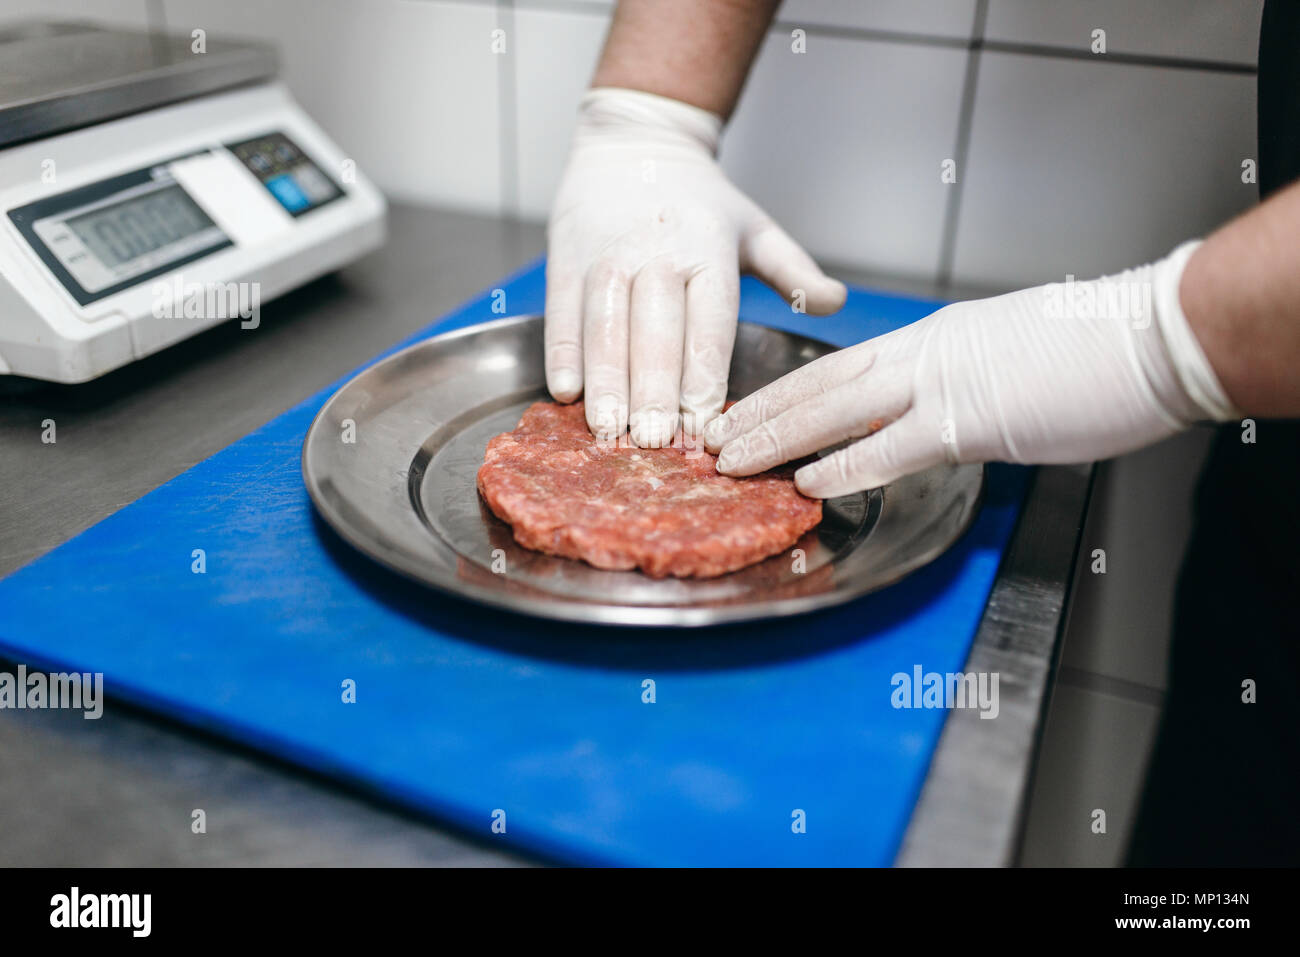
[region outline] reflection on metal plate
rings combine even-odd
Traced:
[[[325,404],[310,428],[303,449],[303,476],[317,510],[342,538],[374,560],[414,580],[481,603],[548,618],[627,625],[703,625],[795,614],[838,604],[891,583],[932,560],[957,539],[974,518],[984,480],[981,466],[940,466],[878,490],[826,501],[823,522],[794,546],[804,551],[801,571],[785,552],[751,567],[714,579],[652,579],[636,571],[608,571],[523,549],[514,543],[509,527],[492,515],[477,493],[475,480],[489,438],[513,428],[529,404],[545,397],[541,317],[525,316],[475,326],[420,342],[359,373]],[[741,322],[729,381],[733,397],[740,397],[835,347],[805,337]],[[354,422],[354,441],[344,441],[346,421]]]

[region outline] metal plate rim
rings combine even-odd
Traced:
[[[933,561],[966,534],[979,511],[986,491],[983,465],[960,466],[979,471],[976,493],[960,525],[947,540],[919,553],[896,573],[864,582],[862,586],[763,602],[761,606],[741,603],[715,606],[661,606],[584,602],[558,597],[542,602],[460,580],[454,586],[424,573],[401,555],[384,554],[367,537],[356,530],[321,487],[310,460],[311,450],[331,411],[354,384],[383,365],[395,363],[416,350],[427,349],[432,342],[444,342],[539,320],[540,314],[521,314],[473,324],[422,339],[380,358],[354,374],[328,398],[314,416],[302,443],[300,465],[305,487],[317,513],[340,539],[372,562],[412,582],[448,596],[530,617],[570,623],[614,625],[637,628],[676,627],[696,629],[710,626],[800,615],[840,605],[895,584]],[[753,324],[821,347],[834,346],[821,340],[760,324]]]

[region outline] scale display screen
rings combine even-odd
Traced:
[[[8,216],[42,261],[75,299],[84,306],[235,243],[172,174],[171,165],[181,160],[201,157],[212,151],[203,150],[46,198],[9,211]],[[224,146],[291,217],[297,218],[344,197],[348,194],[283,132],[275,131]]]
[[[64,220],[64,224],[104,266],[114,269],[139,261],[158,251],[215,228],[215,224],[179,185],[172,185]]]
[[[229,238],[169,173],[167,164],[157,164],[54,196],[9,212],[9,217],[43,261],[82,306],[233,244]]]

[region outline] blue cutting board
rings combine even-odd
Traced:
[[[699,631],[637,631],[542,622],[486,610],[397,579],[348,550],[313,513],[301,479],[299,456],[304,434],[334,385],[0,582],[0,650],[16,661],[53,670],[103,671],[108,694],[361,786],[482,838],[564,862],[639,865],[882,865],[892,862],[923,782],[946,712],[891,707],[892,674],[961,670],[1023,497],[1025,470],[994,467],[983,509],[971,531],[942,557],[901,584],[841,607],[801,618]],[[843,311],[830,319],[799,316],[757,282],[745,280],[741,316],[845,345],[919,319],[939,304],[854,289]],[[544,300],[544,269],[539,262],[502,284],[510,313],[539,312]],[[411,340],[498,317],[486,293]],[[206,553],[206,573],[192,571],[194,549]],[[344,683],[355,682],[355,703],[344,702]],[[643,701],[646,681],[654,681],[654,703]]]

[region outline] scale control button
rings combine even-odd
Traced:
[[[266,186],[272,193],[289,212],[296,212],[311,206],[311,201],[303,191],[293,177],[288,174],[281,174],[266,181]]]
[[[293,176],[297,184],[309,198],[313,204],[322,203],[334,197],[338,190],[331,181],[315,167],[303,162],[293,169]]]

